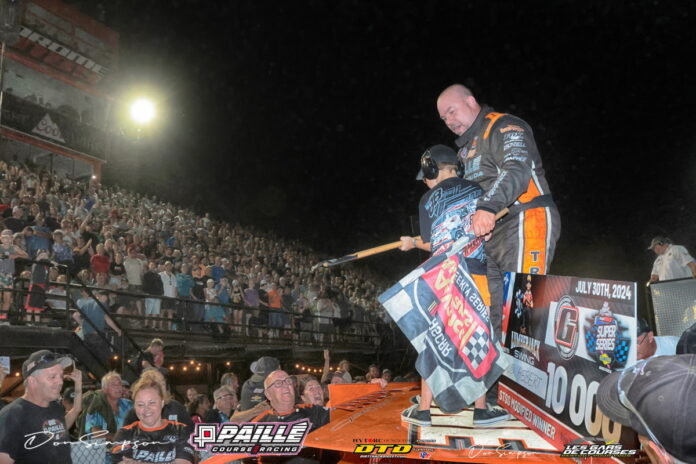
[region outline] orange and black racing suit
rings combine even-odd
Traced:
[[[560,217],[544,175],[541,159],[530,127],[521,119],[511,115],[493,112],[491,108],[484,106],[471,127],[455,141],[460,148],[458,154],[465,168],[464,178],[479,184],[485,193],[478,201],[476,210],[484,210],[495,214],[508,206],[511,212],[497,222],[491,238],[486,244],[485,250],[488,258],[488,279],[491,296],[491,323],[500,336],[502,317],[503,289],[503,273],[507,271],[546,274],[554,254],[556,243],[560,235]]]

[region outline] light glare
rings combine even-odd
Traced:
[[[155,114],[155,108],[154,104],[149,100],[144,98],[140,98],[135,100],[131,106],[130,113],[132,118],[137,122],[143,124],[149,123],[154,118]]]

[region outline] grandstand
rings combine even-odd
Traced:
[[[393,329],[385,320],[375,297],[381,290],[373,273],[350,267],[310,270],[322,258],[309,247],[203,216],[186,209],[113,186],[103,186],[94,180],[79,182],[46,171],[34,172],[24,164],[1,162],[3,227],[15,226],[14,245],[27,251],[29,259],[15,259],[14,279],[5,292],[12,294],[0,314],[9,325],[0,328],[4,332],[0,346],[20,355],[48,345],[89,357],[90,350],[79,349],[77,338],[81,326],[71,314],[77,312],[84,322],[89,318],[83,310],[102,289],[109,292],[102,307],[124,334],[118,337],[109,326],[101,334],[112,358],[84,361],[96,375],[106,372],[117,361],[125,376],[128,364],[155,334],[166,341],[167,366],[175,368],[193,359],[207,372],[212,374],[228,365],[256,358],[261,351],[285,360],[319,361],[323,346],[355,356],[363,355],[368,365],[393,339]],[[39,249],[47,247],[52,264],[37,262]],[[37,268],[45,268],[47,276],[42,288],[36,276]]]

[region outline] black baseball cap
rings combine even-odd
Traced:
[[[597,402],[601,410],[611,419],[633,429],[639,434],[654,440],[653,435],[669,454],[682,461],[691,462],[696,454],[696,379],[696,353],[670,356],[660,356],[649,358],[621,371],[613,372],[602,380],[597,392]]]
[[[458,160],[457,153],[450,147],[442,144],[438,144],[431,147],[423,153],[422,157],[425,156],[430,156],[431,159],[437,163],[448,163],[457,164]],[[417,175],[416,180],[422,180],[424,177],[424,173],[422,169],[420,169]]]
[[[646,319],[641,317],[637,317],[637,336],[640,336],[652,330],[649,325]]]
[[[63,368],[67,368],[73,364],[73,360],[69,357],[57,354],[48,350],[41,350],[31,354],[27,360],[23,363],[22,370],[22,374],[24,379],[28,378],[30,375],[39,370],[50,368],[58,364],[60,364]]]

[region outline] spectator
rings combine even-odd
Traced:
[[[31,234],[26,237],[27,251],[31,259],[35,259],[36,253],[38,249],[51,250],[51,237],[52,237],[50,228],[46,227],[44,217],[42,214],[37,214],[34,220],[34,225],[30,227]]]
[[[195,287],[195,283],[191,274],[190,273],[190,265],[184,262],[181,267],[181,272],[176,275],[176,280],[177,292],[180,298],[190,300],[192,299],[192,295],[191,291]],[[180,307],[180,316],[188,320],[192,315],[192,310],[190,305],[187,304]]]
[[[661,281],[675,279],[696,277],[696,263],[685,247],[678,245],[674,245],[671,239],[663,236],[656,236],[652,240],[648,250],[652,250],[657,256],[652,269],[650,278],[650,282]]]
[[[154,338],[150,343],[147,348],[139,357],[138,365],[140,366],[141,372],[149,368],[153,368],[162,371],[164,370],[164,361],[165,357],[164,352],[164,344],[161,338]]]
[[[98,358],[102,364],[106,364],[110,355],[110,350],[106,338],[106,327],[108,326],[120,336],[122,335],[121,329],[117,326],[106,312],[108,305],[108,291],[100,290],[96,292],[97,300],[91,299],[84,299],[78,302],[78,306],[85,317],[84,320],[79,312],[74,312],[73,317],[80,325],[83,337],[85,343]]]
[[[115,371],[111,371],[103,376],[101,380],[101,391],[97,392],[85,413],[85,427],[83,433],[92,434],[92,438],[103,438],[112,441],[116,432],[123,426],[126,415],[132,407],[132,403],[130,400],[123,398],[123,389],[122,380],[119,374]]]
[[[653,332],[644,318],[638,317],[637,355],[637,359],[640,360],[656,356],[675,355],[676,349],[679,338],[675,336],[654,336]]]
[[[148,271],[143,274],[142,281],[142,289],[146,294],[159,297],[163,296],[163,282],[157,270],[157,264],[153,261],[148,262]],[[150,324],[153,329],[158,329],[162,330],[164,327],[164,322],[160,319],[161,299],[149,297],[145,299],[145,316],[153,319]],[[146,320],[146,327],[149,325]]]
[[[382,372],[382,376],[381,378],[387,383],[392,381],[392,371],[389,369],[384,369]]]
[[[231,288],[228,277],[222,277],[219,282],[215,284],[214,291],[215,289],[215,295],[220,303],[226,305],[230,304],[231,300],[230,293]],[[236,311],[232,311],[232,315],[227,315],[227,321],[233,321],[235,312]],[[236,327],[236,326],[232,328],[237,333],[241,327]],[[229,309],[224,308],[223,310],[226,314]],[[239,296],[241,297],[241,292]]]
[[[239,388],[239,381],[238,377],[235,373],[231,372],[227,372],[221,376],[220,383],[223,386],[228,386],[236,393]]]
[[[5,228],[10,229],[13,234],[16,233],[22,232],[27,225],[24,219],[24,212],[23,208],[19,206],[15,206],[12,210],[12,216],[5,219],[4,222]]]
[[[189,317],[193,322],[199,322],[204,320],[205,310],[205,289],[207,285],[206,283],[208,279],[204,276],[201,267],[195,266],[192,271],[194,286],[191,290],[191,295],[193,300],[197,302],[192,305],[193,310]]]
[[[263,382],[270,373],[279,369],[280,365],[277,359],[272,357],[264,356],[251,364],[250,369],[253,374],[250,378],[246,380],[242,386],[241,395],[241,402],[239,410],[244,411],[248,410],[264,400],[264,386]]]
[[[48,283],[49,265],[47,250],[39,250],[36,262],[32,264],[29,288],[25,300],[24,308],[26,312],[25,321],[29,324],[32,320],[41,321],[41,316],[45,308],[46,302],[46,287]]]
[[[696,355],[691,354],[680,355],[651,357],[621,371],[615,371],[602,380],[597,391],[597,403],[602,412],[609,418],[636,431],[639,439],[653,464],[672,462],[671,457],[684,462],[695,462],[696,452],[696,423],[694,419],[696,402]]]
[[[368,372],[366,375],[366,379],[369,381],[376,378],[380,378],[380,371],[379,367],[375,364],[371,364],[368,368]]]
[[[203,422],[208,423],[220,423],[229,422],[233,413],[238,406],[237,396],[231,387],[224,385],[214,391],[214,407],[208,410],[203,417]]]
[[[127,380],[122,378],[121,382],[122,384],[122,398],[129,400],[131,400],[131,393],[130,384]]]
[[[51,309],[57,310],[66,311],[68,306],[66,295],[67,295],[66,287],[67,283],[67,277],[65,274],[61,274],[56,277],[55,283],[50,286],[47,292],[48,295],[54,296],[57,298],[47,298],[46,303]]]
[[[66,266],[70,275],[73,276],[76,272],[73,258],[72,247],[68,244],[64,242],[64,235],[62,230],[58,229],[53,232],[52,259],[62,265]]]
[[[219,301],[215,287],[215,281],[210,277],[206,282],[206,286],[204,290],[205,299],[206,303],[205,308],[205,315],[204,320],[207,322],[213,323],[211,329],[212,330],[222,335],[224,332],[223,323],[225,323],[226,317],[224,308],[219,305]]]
[[[166,391],[159,382],[148,378],[141,378],[133,387],[134,408],[138,420],[120,429],[115,438],[116,445],[112,449],[112,463],[126,462],[130,463],[141,462],[161,462],[158,457],[167,456],[173,457],[169,461],[175,464],[192,464],[194,460],[194,453],[188,442],[190,431],[186,429],[185,425],[170,419],[163,418],[163,414],[166,403]],[[138,446],[126,446],[125,442],[138,443]]]
[[[325,425],[329,422],[329,411],[324,407],[312,404],[310,405],[295,405],[295,394],[290,376],[285,372],[281,370],[277,370],[269,373],[264,382],[264,393],[270,404],[271,408],[253,419],[253,422],[292,422],[304,419],[309,419],[312,425],[310,431],[315,430]]]
[[[122,262],[125,269],[127,278],[130,285],[130,291],[138,293],[142,291],[142,277],[143,276],[145,263],[138,257],[134,246],[128,249],[128,257]]]
[[[111,278],[111,284],[116,286],[120,286],[120,283],[125,279],[127,283],[126,272],[124,262],[123,254],[117,251],[114,255],[114,259],[110,262],[109,271]],[[127,291],[128,287],[124,290]]]
[[[70,439],[68,432],[78,412],[75,408],[81,406],[81,375],[79,370],[74,369],[71,375],[75,382],[75,406],[67,415],[59,401],[63,380],[63,370],[73,364],[70,358],[60,356],[45,349],[31,354],[22,367],[25,391],[24,395],[0,410],[0,462],[7,463],[17,462],[21,463],[62,464],[70,462],[70,446],[58,446],[59,443]],[[25,447],[26,437],[30,434],[37,434],[42,444],[34,447]]]
[[[207,396],[208,395],[198,394],[191,403],[187,406],[187,410],[191,418],[194,423],[201,423],[207,412],[210,408],[210,402]]]
[[[302,401],[305,403],[321,406],[325,406],[325,400],[322,387],[318,380],[313,375],[306,375],[301,378],[299,382],[299,389]]]
[[[74,263],[78,270],[87,269],[90,267],[91,257],[93,253],[91,247],[91,241],[85,241],[82,236],[78,236],[76,245],[74,246],[72,251]]]
[[[28,256],[23,250],[12,243],[13,235],[11,230],[5,228],[0,235],[0,284],[3,290],[2,305],[2,312],[0,312],[0,322],[7,319],[7,311],[9,310],[12,300],[12,294],[11,290],[13,285],[13,278],[15,271],[15,258],[27,258]]]
[[[135,402],[137,401],[136,394],[137,383],[155,383],[159,385],[163,395],[164,405],[161,409],[161,418],[176,422],[182,422],[185,426],[184,431],[188,436],[193,432],[194,424],[185,407],[180,403],[171,397],[167,389],[166,381],[161,371],[154,368],[149,368],[144,370],[139,379],[133,386],[132,393]],[[127,414],[124,422],[124,428],[137,421],[139,417],[133,408]]]
[[[344,373],[344,380],[348,383],[352,383],[352,378],[350,373],[351,363],[347,360],[344,359],[339,362],[338,369],[342,370]]]
[[[90,263],[92,272],[96,274],[101,273],[108,274],[110,270],[110,259],[105,250],[104,244],[100,243],[96,245],[96,253],[91,258]]]
[[[282,311],[282,298],[277,285],[273,282],[267,292],[269,313],[269,325],[270,329],[269,334],[270,337],[277,338],[280,336],[280,329],[283,327],[284,323]]]
[[[195,387],[191,387],[186,390],[186,400],[185,405],[188,410],[188,406],[195,401],[199,394],[199,393]]]
[[[164,264],[164,270],[159,274],[162,282],[164,296],[170,298],[175,298],[178,296],[177,291],[177,284],[176,277],[172,271],[173,269],[173,263],[167,260]],[[164,313],[164,316],[169,319],[167,326],[168,331],[172,329],[172,322],[174,315],[175,300],[171,299],[163,299],[161,303],[161,308]]]

